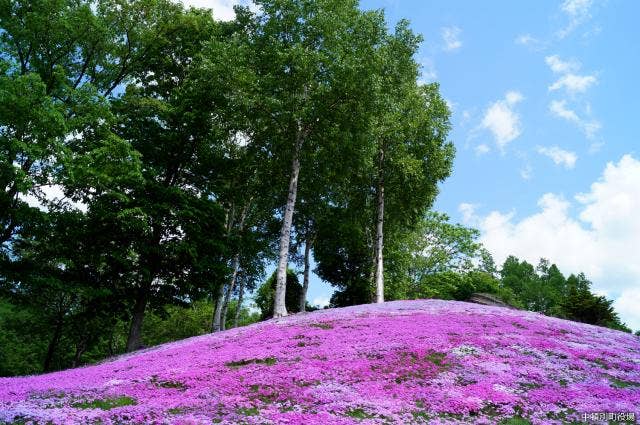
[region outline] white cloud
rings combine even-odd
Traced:
[[[459,37],[461,33],[461,29],[455,26],[447,27],[442,28],[442,36],[444,43],[443,49],[446,51],[453,51],[458,49],[462,46],[462,42]]]
[[[19,195],[20,199],[27,203],[30,207],[37,208],[43,211],[47,211],[48,209],[47,203],[51,203],[73,209],[79,210],[83,212],[87,212],[87,205],[83,203],[74,201],[66,197],[63,190],[63,186],[59,185],[44,185],[35,189],[30,193],[22,195]]]
[[[549,110],[556,116],[572,122],[577,123],[581,121],[577,114],[573,110],[566,108],[566,101],[563,100],[561,101],[554,100],[550,103]]]
[[[619,309],[622,318],[631,328],[640,329],[640,309],[631,301],[640,299],[640,255],[636,249],[640,244],[640,194],[640,161],[629,155],[625,155],[616,163],[608,163],[602,175],[590,188],[587,193],[575,195],[574,202],[554,193],[543,194],[538,203],[539,211],[521,219],[516,219],[514,212],[503,213],[495,210],[482,217],[467,209],[466,222],[479,228],[482,233],[481,240],[500,265],[508,255],[514,255],[535,264],[541,256],[557,264],[564,273],[584,272],[594,283],[594,290],[605,293],[616,300],[615,306]],[[578,210],[577,218],[569,212],[574,208]]]
[[[604,142],[600,140],[601,141],[595,141],[590,144],[588,151],[589,154],[594,154],[600,151],[600,150],[605,143]]]
[[[539,41],[534,37],[529,34],[523,34],[518,36],[515,40],[516,43],[524,45],[537,44]]]
[[[528,164],[521,168],[520,171],[520,175],[522,179],[526,180],[530,180],[533,176],[533,170],[532,165]]]
[[[478,206],[476,204],[466,203],[461,203],[458,208],[459,212],[462,214],[464,223],[468,223],[472,221],[474,218],[476,214],[476,210]]]
[[[561,6],[561,10],[570,15],[571,16],[583,16],[588,13],[592,3],[592,0],[565,0]]]
[[[514,106],[525,98],[518,91],[511,91],[506,94],[504,99],[495,102],[488,107],[479,128],[487,129],[493,133],[496,143],[501,150],[509,143],[518,137],[521,133],[521,124],[519,114],[514,111]]]
[[[546,49],[548,42],[544,41],[532,36],[531,34],[521,34],[514,39],[515,43],[520,45],[525,46],[534,51],[541,51]]]
[[[566,100],[557,101],[559,100],[554,100],[550,103],[549,108],[550,112],[555,116],[561,118],[574,124],[580,128],[589,139],[593,139],[602,126],[597,120],[586,120],[578,116],[576,112],[566,107]]]
[[[568,169],[573,169],[577,160],[577,155],[573,152],[564,150],[557,146],[553,146],[549,147],[537,146],[537,152],[550,158],[557,165],[561,165]]]
[[[582,64],[574,60],[564,61],[557,55],[552,55],[545,57],[545,62],[550,68],[554,73],[558,73],[562,74],[571,72],[575,72],[579,70]]]
[[[597,78],[593,75],[580,75],[569,73],[562,76],[549,87],[549,91],[554,91],[562,89],[565,89],[567,93],[572,94],[581,93],[585,92],[588,88],[597,83]]]
[[[462,113],[462,117],[460,121],[460,126],[465,126],[471,121],[472,117],[472,113],[468,110],[463,110]]]
[[[323,308],[329,305],[330,301],[329,297],[319,296],[321,297],[316,297],[312,300],[311,304],[318,307]]]
[[[444,100],[450,112],[453,113],[455,110],[458,104],[454,102],[449,99],[445,98]]]
[[[254,4],[249,0],[182,0],[181,2],[188,7],[190,6],[200,8],[206,8],[211,9],[214,17],[219,20],[228,21],[235,19],[235,13],[233,7],[236,5],[250,6]]]
[[[623,291],[619,297],[614,301],[614,307],[624,321],[635,330],[640,330],[640,309],[637,307],[640,306],[640,288],[630,288]]]
[[[423,58],[421,62],[421,68],[420,77],[418,81],[419,84],[424,84],[432,82],[437,79],[437,72],[434,64],[432,59],[428,58]]]
[[[583,23],[591,19],[591,8],[593,4],[593,0],[565,0],[561,6],[561,11],[566,15],[569,20],[568,24],[564,28],[557,32],[557,36],[562,39],[569,35],[571,33]]]
[[[476,155],[483,155],[489,152],[490,152],[490,147],[486,144],[483,144],[485,143],[477,145],[474,149]]]
[[[524,98],[521,93],[520,93],[516,91],[508,91],[505,97],[506,101],[509,105],[514,105],[517,103],[521,102]]]
[[[563,60],[557,55],[552,55],[545,58],[545,62],[553,72],[561,75],[558,79],[548,87],[548,91],[557,91],[562,89],[573,98],[576,94],[586,92],[590,87],[598,82],[596,75],[579,75],[575,73],[579,70],[581,66],[580,62],[573,60]],[[592,139],[601,127],[598,121],[591,119],[583,119],[573,110],[567,107],[566,100],[554,100],[549,104],[549,109],[552,114],[558,117],[573,123],[579,127],[585,134],[588,138]],[[586,104],[586,112],[587,116],[591,116],[591,108],[589,103]]]

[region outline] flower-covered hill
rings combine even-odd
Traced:
[[[287,423],[291,424],[458,423],[558,423],[591,420],[591,413],[628,413],[613,420],[634,422],[629,413],[640,418],[640,338],[625,333],[514,310],[466,303],[430,300],[393,302],[322,311],[264,322],[247,327],[171,343],[94,366],[31,377],[0,378],[0,423],[107,424],[136,424]]]

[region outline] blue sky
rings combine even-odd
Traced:
[[[384,9],[390,25],[406,17],[414,30],[425,38],[417,59],[423,66],[423,82],[437,81],[453,112],[450,138],[458,148],[453,175],[443,184],[434,209],[448,213],[453,220],[481,229],[483,242],[500,264],[509,253],[535,263],[541,256],[557,263],[565,273],[584,271],[594,283],[594,290],[616,300],[615,306],[629,325],[640,330],[640,213],[640,139],[640,86],[635,79],[640,69],[640,35],[636,18],[640,15],[640,2],[628,0],[490,1],[362,0],[362,9]],[[192,0],[192,4],[214,8],[214,14],[223,19],[232,13],[233,0]],[[309,296],[311,302],[327,301],[332,289],[314,277]]]
[[[586,1],[569,2],[581,8],[573,15],[562,10],[562,2],[498,2],[381,0],[361,2],[364,9],[384,8],[391,23],[405,17],[411,21],[413,29],[425,38],[419,57],[427,80],[439,81],[444,96],[453,106],[453,129],[451,137],[458,149],[454,174],[443,186],[436,207],[455,216],[460,202],[474,202],[491,209],[517,209],[518,215],[536,211],[536,199],[549,191],[570,195],[584,190],[599,177],[608,161],[616,161],[625,153],[635,153],[634,133],[638,130],[636,115],[640,108],[640,86],[633,83],[640,65],[639,33],[635,17],[640,16],[640,3],[629,1],[599,3]],[[493,134],[481,125],[487,109],[510,91],[520,93],[523,99],[510,108],[518,117],[517,137],[502,139],[505,148],[501,151]],[[548,157],[540,154],[537,148],[553,146],[575,154],[577,159],[572,169],[557,165]],[[567,74],[590,78],[587,88],[580,92],[581,87],[548,89]],[[586,135],[581,123],[570,121],[549,110],[553,101],[576,115],[586,126],[590,123],[601,128]],[[553,72],[545,58],[554,58],[567,65],[569,72]],[[443,36],[446,32],[456,41],[448,46]],[[478,154],[481,145],[491,149],[485,154]]]
[[[638,146],[640,88],[635,79],[640,68],[640,32],[637,25],[640,3],[633,1],[599,1],[583,0],[518,2],[496,1],[475,2],[459,1],[368,0],[361,2],[364,9],[385,9],[390,23],[406,17],[425,40],[418,58],[423,66],[423,80],[440,82],[442,93],[453,109],[451,138],[458,149],[453,175],[443,184],[435,208],[482,231],[483,241],[499,262],[510,253],[534,262],[543,255],[568,272],[584,271],[593,280],[595,290],[617,300],[615,305],[629,325],[640,330],[640,213],[640,154]]]

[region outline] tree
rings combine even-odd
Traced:
[[[215,304],[211,330],[214,331],[225,330],[226,316],[229,304],[239,279],[241,287],[238,293],[243,294],[245,282],[253,288],[254,282],[264,278],[264,270],[268,261],[274,258],[274,243],[277,223],[273,215],[275,208],[275,199],[269,195],[272,191],[270,185],[274,181],[270,178],[271,170],[260,165],[263,161],[263,152],[255,148],[249,135],[237,131],[227,142],[222,144],[223,154],[215,176],[212,180],[211,189],[212,194],[225,211],[225,222],[227,245],[229,250],[225,260],[230,266],[230,274],[223,285],[219,285],[213,296]],[[227,123],[235,123],[236,117],[226,115]],[[207,65],[206,74],[215,73],[211,66]],[[209,50],[206,55],[211,55]]]
[[[309,232],[305,238],[304,247],[303,274],[303,284],[299,299],[299,311],[305,312],[307,301],[307,294],[309,286],[310,263],[310,259],[311,247],[313,243],[313,235]]]
[[[113,240],[108,231],[93,220],[93,216],[76,211],[50,211],[43,220],[31,222],[23,228],[13,247],[16,259],[5,265],[4,272],[9,281],[4,293],[6,298],[11,304],[29,312],[32,320],[27,327],[32,335],[47,342],[46,349],[41,351],[42,370],[47,371],[71,364],[78,365],[84,352],[96,346],[124,311],[119,274],[125,270],[117,266],[120,259],[127,256],[127,245],[113,244],[109,252],[103,251],[106,244]]]
[[[476,229],[468,228],[462,225],[451,223],[447,215],[433,211],[428,211],[413,227],[406,229],[387,245],[387,268],[390,284],[387,288],[387,294],[390,299],[420,298],[429,295],[430,289],[423,286],[433,284],[433,279],[427,277],[449,272],[457,273],[462,276],[472,272],[478,272],[492,278],[492,260],[490,254],[484,250],[481,244],[478,240],[480,235]]]
[[[327,196],[331,183],[331,176],[336,177],[335,170],[327,170],[328,167],[322,167],[317,160],[311,160],[309,166],[309,173],[302,176],[298,207],[293,222],[294,243],[291,250],[292,259],[302,270],[303,280],[298,309],[302,312],[306,311],[307,301],[307,294],[310,282],[311,262],[311,255],[318,231],[318,221],[322,220],[327,210]]]
[[[225,240],[234,224],[228,214],[225,222],[221,206],[212,195],[212,184],[207,172],[220,166],[221,144],[233,135],[233,129],[214,112],[226,108],[223,93],[203,82],[199,64],[204,43],[212,36],[224,37],[224,31],[206,11],[192,10],[186,13],[177,13],[166,29],[165,37],[148,47],[150,53],[135,73],[135,81],[127,86],[125,94],[115,104],[118,121],[116,129],[118,135],[142,155],[142,180],[117,199],[105,193],[94,197],[110,204],[110,208],[132,228],[132,249],[135,253],[136,271],[131,277],[130,294],[133,300],[131,325],[127,346],[128,351],[138,348],[146,308],[149,303],[158,307],[184,299],[195,300],[211,293],[211,284],[227,273],[223,261],[227,248]]]
[[[505,262],[500,273],[503,287],[508,288],[515,294],[526,309],[550,315],[561,315],[560,301],[565,295],[565,278],[554,263],[550,265],[548,260],[541,259],[536,269],[530,264],[525,261],[520,262],[517,258],[510,256]]]
[[[532,265],[513,256],[509,256],[505,262],[500,272],[502,290],[510,290],[519,305],[529,310],[549,315],[630,332],[625,324],[621,322],[612,305],[613,301],[591,293],[591,283],[583,273],[572,275],[565,279],[558,267],[545,259],[541,259],[535,271]]]
[[[375,235],[373,272],[376,302],[384,302],[383,242],[385,221],[390,228],[397,226],[406,228],[416,221],[432,203],[437,193],[437,183],[447,177],[451,170],[454,151],[453,145],[446,140],[450,125],[448,108],[439,93],[437,84],[418,85],[418,65],[414,58],[422,38],[412,33],[406,21],[400,21],[393,34],[387,35],[377,52],[380,65],[380,74],[374,89],[376,93],[376,115],[372,121],[371,136],[376,144],[373,176],[375,191]]]
[[[612,305],[614,301],[606,299],[604,296],[596,296],[590,291],[591,283],[583,273],[576,275],[570,275],[566,282],[567,288],[567,293],[565,298],[561,302],[561,307],[562,315],[566,318],[577,321],[596,325],[609,327],[629,332],[630,331],[620,320]]]
[[[526,297],[522,297],[532,286],[536,284],[537,278],[534,267],[525,261],[520,262],[519,259],[513,256],[509,256],[505,261],[500,271],[501,281],[502,286],[511,290],[521,299],[525,308],[529,309],[533,307],[532,301]]]
[[[371,245],[367,243],[367,237],[366,232],[369,226],[367,211],[354,202],[338,207],[331,207],[318,223],[317,239],[314,248],[314,256],[317,266],[315,271],[319,277],[337,288],[331,298],[331,306],[336,307],[367,303],[371,301],[370,286],[371,256]]]
[[[429,211],[425,215],[416,228],[409,233],[407,240],[407,248],[412,258],[408,274],[415,280],[419,280],[422,275],[431,274],[446,271],[465,272],[477,267],[486,253],[482,251],[482,246],[478,241],[480,234],[476,229],[466,227],[462,225],[450,223],[449,218],[446,214]]]
[[[131,75],[132,71],[146,55],[146,46],[153,43],[167,19],[178,8],[166,0],[137,2],[73,0],[15,1],[3,0],[0,4],[0,49],[3,53],[0,63],[0,184],[3,189],[0,195],[0,242],[5,250],[10,250],[12,241],[24,221],[32,217],[24,197],[30,194],[46,204],[48,200],[43,189],[65,182],[72,169],[84,168],[82,174],[100,180],[106,174],[102,164],[93,163],[101,156],[110,155],[112,170],[121,162],[127,163],[123,171],[136,169],[136,156],[109,130],[110,116],[108,100]]]
[[[246,10],[242,11],[237,18],[246,37],[246,61],[251,77],[242,94],[248,114],[252,117],[248,131],[253,142],[269,153],[274,169],[288,169],[286,176],[286,200],[278,214],[282,219],[279,238],[277,276],[274,310],[275,317],[286,315],[285,297],[286,283],[285,276],[289,258],[291,232],[301,170],[310,152],[335,152],[340,150],[343,138],[350,130],[359,125],[366,115],[366,102],[371,73],[370,58],[382,28],[379,14],[359,12],[356,1],[323,0],[319,1],[303,0],[262,0],[257,2],[261,13],[253,14]],[[324,161],[328,166],[336,161]]]
[[[261,319],[264,320],[272,317],[273,312],[274,294],[277,284],[276,271],[258,288],[255,298],[255,302],[261,312]],[[287,283],[286,287],[287,291],[285,300],[287,310],[294,313],[299,311],[299,299],[302,288],[298,280],[296,273],[292,270],[288,268],[287,273]]]
[[[534,304],[535,309],[545,314],[557,316],[561,314],[561,309],[560,302],[566,295],[566,279],[555,264],[549,265],[549,261],[541,258],[537,270],[539,277],[538,284],[533,289],[531,297],[535,299]]]
[[[413,57],[421,40],[409,30],[406,21],[398,24],[393,34],[384,33],[374,55],[374,83],[371,90],[373,97],[370,118],[363,134],[369,141],[364,160],[356,158],[356,164],[344,185],[336,187],[331,200],[334,212],[343,207],[358,210],[359,217],[353,217],[349,214],[333,214],[334,219],[341,216],[353,225],[364,226],[359,233],[362,242],[339,241],[331,234],[326,243],[354,249],[347,258],[358,259],[358,266],[345,268],[358,271],[358,275],[365,271],[360,261],[362,243],[369,247],[369,264],[366,268],[374,290],[374,300],[381,302],[385,299],[383,255],[386,245],[393,248],[399,239],[413,227],[433,202],[437,193],[437,183],[447,177],[451,171],[454,149],[446,139],[449,128],[449,111],[435,84],[421,86],[417,84],[418,66]],[[338,260],[322,248],[317,248],[330,255],[320,260]],[[361,288],[362,284],[359,278],[349,279]],[[319,236],[315,245],[320,246],[326,242]],[[319,268],[325,273],[332,273],[320,263]],[[362,289],[358,289],[356,299],[363,293]],[[349,231],[347,235],[357,233]]]

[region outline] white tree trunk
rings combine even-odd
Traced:
[[[370,289],[375,287],[376,260],[377,256],[377,246],[375,242],[374,236],[371,235],[371,230],[368,226],[366,230],[367,246],[372,247],[371,252],[371,266],[369,274],[369,279]],[[374,290],[370,290],[370,302],[375,302],[376,295]]]
[[[384,212],[384,170],[383,166],[384,162],[384,149],[381,147],[379,157],[378,183],[377,188],[377,209],[375,249],[375,267],[376,303],[384,303],[384,287],[383,264],[383,234]]]
[[[226,328],[226,316],[231,296],[234,290],[240,263],[240,256],[239,252],[236,252],[232,262],[232,271],[225,296],[224,285],[220,290],[214,313],[212,332],[223,330]],[[243,232],[246,217],[252,201],[251,197],[243,209],[240,218],[238,225],[238,232]],[[232,213],[227,229],[227,235],[230,236],[234,225],[233,220],[233,215]]]
[[[217,332],[221,330],[221,326],[222,308],[224,301],[224,283],[220,285],[217,291],[213,296],[215,303],[213,315],[211,328],[211,332]],[[226,210],[225,219],[226,234],[228,239],[230,237],[234,219],[235,213],[235,209],[232,204],[231,207]]]
[[[224,301],[224,284],[221,284],[219,289],[216,295],[216,301],[212,323],[212,327],[211,332],[217,332],[221,330],[221,321],[222,305]]]
[[[305,243],[304,263],[303,280],[303,284],[302,291],[300,295],[299,306],[299,312],[305,312],[306,308],[306,303],[307,293],[309,285],[310,257],[310,250],[312,242],[312,238],[309,236],[307,236]]]
[[[287,315],[285,300],[286,288],[286,282],[290,240],[292,221],[294,212],[297,193],[298,178],[300,169],[300,154],[303,138],[301,126],[299,123],[293,155],[288,195],[280,234],[279,249],[279,257],[277,271],[275,295],[274,296],[274,305],[273,318],[282,317]]]
[[[235,285],[239,268],[239,255],[240,254],[236,253],[233,260],[233,264],[232,273],[223,303],[220,320],[220,330],[226,330],[226,317],[231,296],[235,287]]]
[[[238,327],[241,310],[242,306],[244,289],[244,285],[245,279],[241,279],[240,281],[239,292],[237,301],[237,305],[234,320],[234,328]]]

